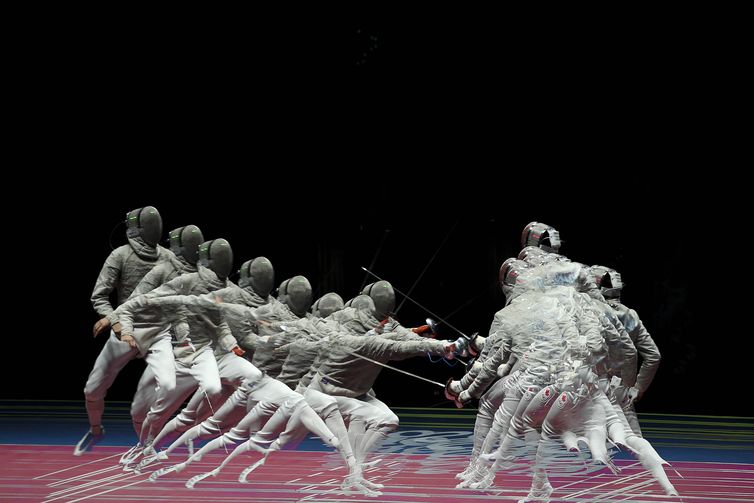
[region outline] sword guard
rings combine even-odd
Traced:
[[[472,368],[477,358],[473,357],[467,361],[466,364],[466,372],[470,371]]]
[[[447,379],[445,386],[445,395],[448,400],[455,402],[457,399],[457,394],[453,392],[451,388],[451,384],[453,380],[452,376]]]
[[[478,336],[479,336],[479,332],[474,332],[470,337],[469,341],[468,352],[472,357],[476,358],[480,352],[480,351],[475,342]]]

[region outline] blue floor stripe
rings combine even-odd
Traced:
[[[670,461],[694,461],[754,463],[754,418],[743,418],[647,414],[639,416],[645,436],[663,457]],[[46,400],[44,401],[0,401],[0,444],[75,445],[88,428],[83,402]],[[449,445],[450,454],[468,454],[471,449],[472,433],[476,411],[472,409],[426,409],[394,408],[402,422],[397,441],[390,445],[391,452],[421,453],[421,445],[410,439],[423,436],[453,441]],[[133,444],[137,440],[130,421],[128,402],[113,402],[108,404],[103,421],[107,434],[101,445],[125,446]],[[329,450],[317,439],[309,438],[299,447],[308,450]],[[619,453],[617,458],[630,457]]]

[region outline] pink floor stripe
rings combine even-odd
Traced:
[[[79,458],[71,456],[71,447],[27,445],[0,445],[0,501],[97,502],[145,502],[156,501],[207,502],[321,502],[325,501],[374,502],[477,503],[490,500],[517,501],[527,495],[530,479],[526,471],[498,473],[495,488],[488,491],[458,490],[454,475],[464,469],[467,457],[447,456],[440,459],[419,455],[389,454],[378,467],[367,470],[367,478],[385,485],[382,497],[370,498],[358,494],[344,495],[339,488],[345,472],[337,456],[331,453],[290,451],[273,454],[269,461],[250,476],[248,485],[238,483],[237,478],[241,470],[258,459],[258,455],[239,456],[217,477],[203,480],[191,491],[183,486],[190,477],[210,470],[220,463],[225,453],[212,453],[179,474],[170,474],[153,483],[147,480],[150,470],[141,475],[125,473],[116,465],[118,457],[109,457],[124,451],[125,447],[101,447]],[[551,502],[589,502],[593,501],[638,502],[682,501],[664,496],[659,486],[637,463],[619,461],[623,471],[618,477],[604,471],[589,474],[559,475],[550,477],[555,490]],[[744,464],[697,462],[681,462],[673,465],[683,478],[670,471],[670,477],[686,503],[729,502],[754,502],[754,465]],[[181,453],[170,462],[178,462],[185,456]]]

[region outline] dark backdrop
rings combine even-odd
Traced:
[[[309,277],[317,296],[333,289],[346,299],[356,294],[366,278],[360,267],[374,262],[373,271],[406,292],[436,252],[436,256],[411,296],[466,333],[487,332],[493,314],[504,302],[495,280],[502,260],[519,252],[520,231],[530,220],[540,220],[561,230],[564,254],[583,263],[613,266],[625,277],[624,303],[637,310],[664,355],[659,372],[640,409],[645,411],[740,414],[749,409],[737,396],[735,383],[744,379],[745,339],[733,314],[737,285],[728,294],[717,288],[718,229],[706,227],[697,192],[675,190],[638,180],[627,184],[604,174],[605,183],[583,182],[571,176],[540,176],[532,169],[523,184],[508,183],[493,174],[422,186],[421,181],[350,183],[340,188],[308,179],[283,191],[288,175],[270,172],[265,179],[269,190],[259,190],[261,179],[249,182],[249,190],[227,181],[224,190],[209,198],[206,185],[172,184],[158,176],[129,185],[130,190],[91,199],[91,190],[80,185],[37,193],[32,206],[39,220],[27,220],[17,234],[24,244],[9,270],[19,286],[5,302],[12,328],[6,336],[20,369],[5,365],[4,398],[79,398],[87,375],[106,337],[91,339],[91,327],[97,318],[88,300],[96,277],[110,249],[107,237],[129,209],[154,204],[163,215],[165,231],[188,223],[199,225],[207,238],[227,237],[233,248],[237,264],[263,254],[275,265],[277,282],[298,273]],[[390,405],[432,406],[443,402],[440,389],[385,369],[376,384],[377,393]],[[438,381],[461,374],[461,368],[416,358],[396,365]],[[143,364],[139,361],[128,365],[108,395],[115,399],[130,399]],[[397,316],[407,326],[421,325],[428,314],[407,301]],[[123,227],[114,229],[113,247],[125,242]],[[446,325],[441,333],[447,338],[457,337]]]
[[[519,251],[520,230],[532,219],[549,223],[562,231],[564,253],[576,261],[616,267],[625,277],[624,302],[637,310],[663,353],[660,370],[640,409],[646,411],[745,415],[750,409],[739,387],[749,381],[746,248],[749,228],[735,219],[747,213],[748,199],[728,169],[744,166],[735,152],[744,135],[721,111],[736,111],[734,82],[706,35],[653,30],[614,35],[578,30],[552,37],[534,30],[521,38],[494,21],[480,24],[456,22],[413,21],[358,23],[323,29],[314,24],[282,30],[223,31],[221,38],[194,32],[175,36],[159,29],[135,40],[108,26],[29,38],[34,54],[15,75],[26,92],[13,99],[21,109],[6,140],[16,148],[5,168],[5,265],[3,398],[81,398],[83,385],[105,337],[92,341],[91,328],[96,319],[88,297],[110,246],[108,236],[128,210],[150,204],[159,208],[167,230],[190,223],[199,225],[207,238],[226,237],[233,246],[237,263],[260,254],[272,259],[279,281],[295,274],[306,274],[318,295],[334,289],[347,299],[365,282],[362,267],[375,260],[374,271],[404,291],[410,288],[446,236],[447,241],[412,294],[416,299],[466,332],[485,331],[504,300],[495,283],[500,262]],[[433,405],[442,402],[439,388],[383,370],[375,390],[392,405]],[[441,382],[461,369],[416,359],[398,365]],[[131,363],[109,393],[113,399],[130,399],[143,364]],[[407,302],[397,316],[408,327],[422,323],[427,313]],[[121,227],[114,233],[113,246],[123,243]]]

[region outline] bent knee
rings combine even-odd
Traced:
[[[340,412],[337,401],[333,397],[323,394],[322,396],[318,396],[316,401],[311,402],[306,400],[315,411],[316,412],[323,417],[329,417],[334,414],[340,414]]]
[[[130,412],[133,421],[139,422],[143,422],[146,417],[150,407],[145,407],[141,405],[138,405],[134,403],[131,407]]]
[[[384,415],[376,422],[380,429],[386,432],[391,432],[397,430],[399,426],[399,420],[398,416],[391,412]]]
[[[207,395],[211,397],[215,397],[219,395],[222,390],[222,386],[219,380],[217,382],[213,382],[205,384],[203,388]]]
[[[102,390],[94,388],[85,388],[84,393],[86,401],[98,401],[104,399],[106,394],[106,390]]]
[[[174,373],[171,374],[167,373],[164,375],[156,376],[156,382],[155,389],[163,393],[169,393],[173,392],[176,388],[176,377]]]

